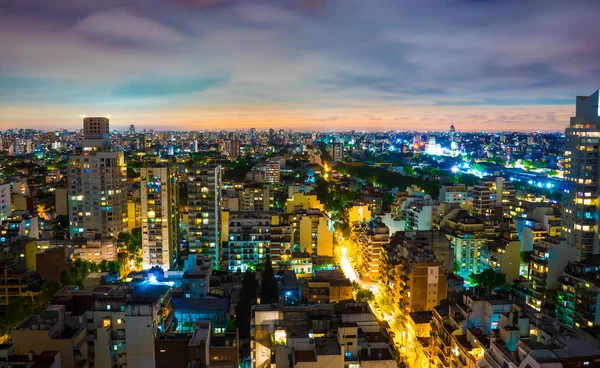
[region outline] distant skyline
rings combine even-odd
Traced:
[[[95,116],[110,115],[111,127],[124,128],[133,123],[139,129],[205,130],[263,129],[324,130],[393,130],[446,131],[453,122],[459,131],[563,131],[575,113],[575,95],[588,95],[599,88],[600,46],[591,35],[600,34],[600,3],[596,1],[490,0],[276,0],[0,0],[0,129],[29,128],[49,130],[81,128],[81,115]]]

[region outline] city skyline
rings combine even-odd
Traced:
[[[453,122],[458,131],[563,131],[573,114],[574,95],[588,95],[597,89],[593,82],[600,48],[580,34],[593,34],[599,30],[595,17],[599,4],[581,2],[574,4],[539,2],[484,2],[458,1],[361,4],[347,1],[247,1],[195,0],[127,2],[113,0],[100,3],[91,1],[61,1],[43,4],[34,1],[0,2],[0,47],[4,50],[0,64],[0,129],[26,127],[47,130],[80,128],[81,115],[110,115],[113,128],[125,129],[129,124],[156,129],[189,130],[231,130],[248,128],[337,131],[348,130],[399,130],[446,131]]]

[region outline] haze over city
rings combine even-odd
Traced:
[[[297,130],[445,130],[453,122],[460,131],[493,130],[562,131],[573,113],[574,96],[596,90],[600,46],[591,35],[599,33],[598,1],[472,1],[468,0],[404,1],[293,0],[275,1],[193,0],[105,1],[77,0],[67,1],[5,0],[0,1],[0,129],[25,126],[45,130],[80,127],[82,115],[111,116],[111,127],[122,129],[131,124],[159,129],[194,130],[280,127]]]

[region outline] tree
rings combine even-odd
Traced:
[[[127,247],[131,239],[131,234],[127,232],[120,232],[117,237],[117,245],[120,247]]]
[[[141,228],[135,228],[131,230],[131,233],[126,232],[122,232],[118,234],[117,239],[117,244],[120,249],[125,251],[127,255],[126,259],[119,263],[116,269],[117,273],[124,263],[128,261],[133,261],[138,269],[141,265],[143,260],[142,255],[142,249]],[[112,268],[107,271],[115,272],[115,267]]]
[[[235,312],[235,322],[241,338],[250,338],[251,307],[256,304],[256,280],[254,272],[247,270],[244,274],[240,296]]]
[[[533,251],[526,251],[521,253],[521,263],[523,263],[527,265],[527,278],[529,281],[530,276],[531,264],[532,259],[533,261]]]
[[[357,292],[355,296],[355,300],[358,302],[362,302],[367,303],[373,300],[375,297],[372,291],[368,289],[362,289]]]
[[[477,286],[481,286],[485,288],[489,294],[494,290],[500,287],[505,285],[507,282],[505,274],[500,272],[495,271],[491,268],[488,268],[481,272],[477,274],[473,273],[470,276],[472,283]]]
[[[362,287],[358,282],[354,281],[352,283],[354,297],[355,301],[359,302],[363,302],[367,303],[373,300],[374,300],[375,296],[371,290],[362,288]]]
[[[261,300],[261,304],[266,304],[275,303],[279,302],[279,286],[277,281],[275,277],[270,258],[267,258],[264,271],[262,273],[262,283]]]
[[[56,218],[57,223],[62,227],[60,228],[65,228],[69,227],[69,219],[68,215],[60,215],[56,216]]]

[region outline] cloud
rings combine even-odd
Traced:
[[[114,92],[114,96],[119,97],[141,98],[163,96],[171,96],[181,94],[186,94],[202,92],[212,87],[225,83],[228,78],[220,77],[194,77],[176,78],[153,75],[146,75],[136,80],[127,82],[118,87]]]
[[[34,107],[41,101],[75,110],[94,101],[98,105],[121,106],[120,113],[129,117],[145,113],[135,106],[156,106],[158,115],[173,114],[176,108],[187,112],[179,121],[203,120],[224,121],[238,117],[308,123],[339,116],[331,125],[382,128],[386,125],[405,128],[422,121],[444,129],[453,109],[461,109],[461,116],[479,116],[480,122],[515,122],[486,108],[502,107],[508,110],[524,107],[538,112],[522,119],[544,120],[558,128],[565,124],[574,96],[595,91],[599,72],[600,44],[581,34],[600,34],[600,23],[595,21],[600,8],[595,2],[499,1],[433,1],[283,0],[146,0],[137,2],[121,0],[63,0],[50,5],[30,0],[2,4],[0,15],[0,83],[1,100],[18,102],[21,106]],[[544,107],[555,107],[560,113],[547,114]],[[410,115],[402,113],[403,108],[420,112]],[[476,118],[468,118],[469,124],[475,124]],[[368,119],[376,114],[379,121]],[[207,108],[215,113],[206,116]],[[11,120],[7,115],[0,123]]]
[[[95,37],[104,37],[110,40],[123,41],[139,43],[148,43],[160,45],[178,43],[183,39],[182,35],[173,29],[153,20],[140,16],[125,8],[115,8],[93,13],[80,20],[73,26],[72,30],[77,33]]]
[[[224,5],[229,1],[225,0],[171,0],[175,3],[182,6],[194,8],[214,8],[219,7]]]

